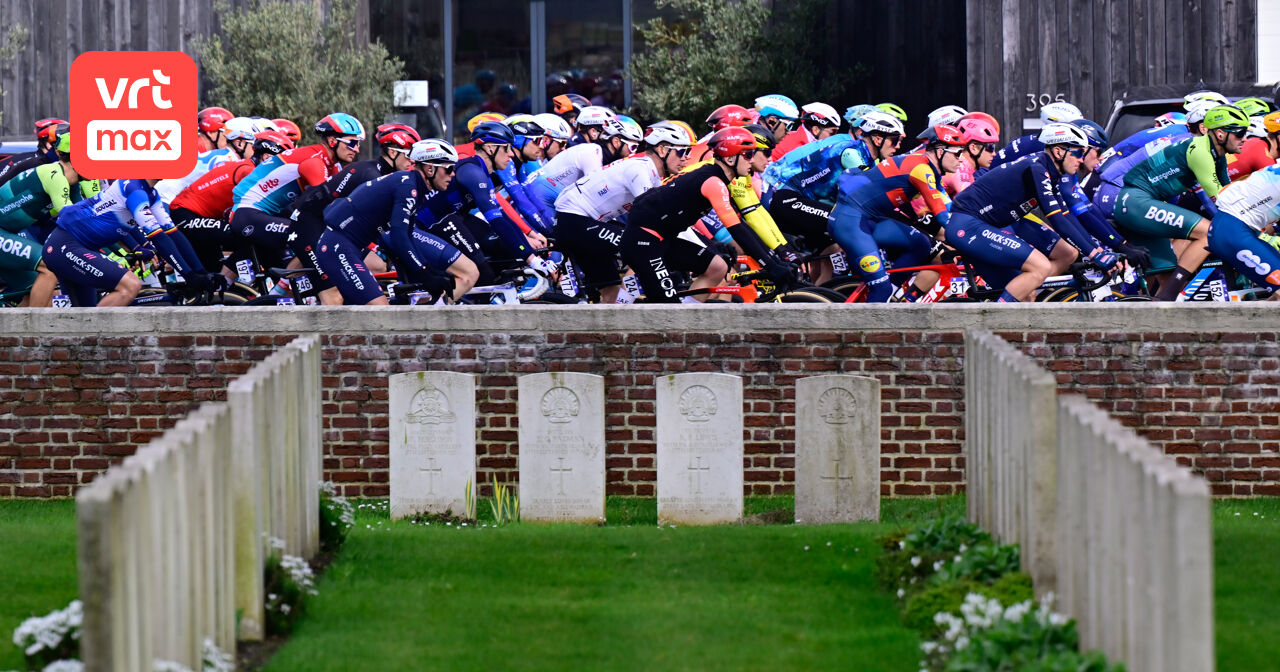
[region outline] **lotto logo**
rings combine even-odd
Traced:
[[[279,185],[279,180],[273,177],[272,179],[264,180],[257,186],[265,193],[269,193]]]
[[[72,163],[79,173],[141,178],[180,178],[190,173],[197,159],[197,71],[194,61],[182,52],[125,51],[119,52],[93,51],[83,53],[75,59],[70,70],[70,94]]]

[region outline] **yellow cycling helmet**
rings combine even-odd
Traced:
[[[484,122],[498,121],[502,121],[506,118],[505,115],[498,113],[481,113],[471,118],[467,123],[468,132],[474,131],[475,127]]]
[[[908,120],[908,116],[903,108],[893,103],[887,102],[876,105],[880,110],[896,117],[905,124]]]
[[[1266,115],[1263,120],[1265,128],[1268,134],[1280,133],[1280,110]]]

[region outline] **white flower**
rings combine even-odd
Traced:
[[[922,561],[920,556],[913,556],[910,560],[912,567],[918,567]]]
[[[202,645],[202,672],[234,672],[235,668],[234,658],[231,654],[221,651],[211,638],[204,638]]]
[[[65,609],[55,610],[44,616],[26,619],[13,632],[13,643],[24,650],[26,656],[33,656],[43,650],[53,651],[61,647],[64,638],[79,639],[83,616],[83,604],[78,600],[74,600]]]
[[[281,613],[285,614],[289,614],[291,610],[291,606],[286,603],[280,605],[280,609]]]
[[[899,543],[899,550],[905,550],[905,540],[901,540]]]
[[[69,659],[55,661],[47,665],[43,668],[42,672],[82,672],[83,668],[83,664],[80,660]]]
[[[192,672],[189,668],[177,662],[159,659],[156,659],[153,663],[152,672]]]
[[[807,544],[805,547],[804,545],[804,550],[806,551],[810,550],[810,548]]]
[[[967,545],[962,543],[958,549],[960,553],[964,553],[967,549]]]
[[[955,555],[953,561],[957,563],[961,561],[962,557],[961,555]]]
[[[897,597],[902,599],[905,595],[905,591],[902,587],[897,590]]]
[[[285,551],[286,543],[283,539],[275,537],[267,537],[267,543],[269,548],[275,551]]]
[[[955,648],[957,652],[966,648],[969,642],[969,638],[965,636],[960,636],[955,643]]]
[[[945,560],[937,560],[932,566],[934,572],[940,571],[945,565]]]
[[[926,641],[921,644],[921,648],[923,652],[927,655],[934,653],[938,648],[938,643],[931,641]]]

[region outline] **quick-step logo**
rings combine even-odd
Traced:
[[[195,63],[187,54],[174,51],[93,51],[83,53],[73,61],[70,71],[70,93],[72,164],[80,174],[114,178],[181,178],[190,173],[197,159],[197,99],[198,76]]]

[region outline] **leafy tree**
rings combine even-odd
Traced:
[[[334,0],[323,15],[319,3],[271,0],[233,12],[224,1],[216,6],[222,28],[222,37],[198,41],[196,48],[209,89],[205,98],[240,115],[290,118],[304,127],[331,112],[346,112],[361,120],[368,130],[380,123],[393,108],[393,84],[403,75],[403,62],[391,56],[381,43],[358,43],[352,32],[356,8],[354,0]]]
[[[640,116],[682,119],[698,124],[720,105],[733,102],[749,107],[757,96],[769,93],[785,93],[801,104],[818,100],[836,103],[844,86],[866,76],[865,70],[836,72],[820,64],[826,61],[821,27],[826,0],[797,0],[787,3],[766,3],[759,0],[657,0],[658,7],[673,10],[674,20],[653,19],[640,29],[646,44],[645,52],[635,57],[629,69],[636,90],[634,112]]]
[[[28,35],[27,29],[20,24],[12,24],[6,32],[4,41],[0,46],[0,69],[6,69],[16,57],[18,53],[25,49]],[[0,123],[3,123],[3,109],[0,107]],[[0,88],[0,100],[4,95],[4,91]]]

